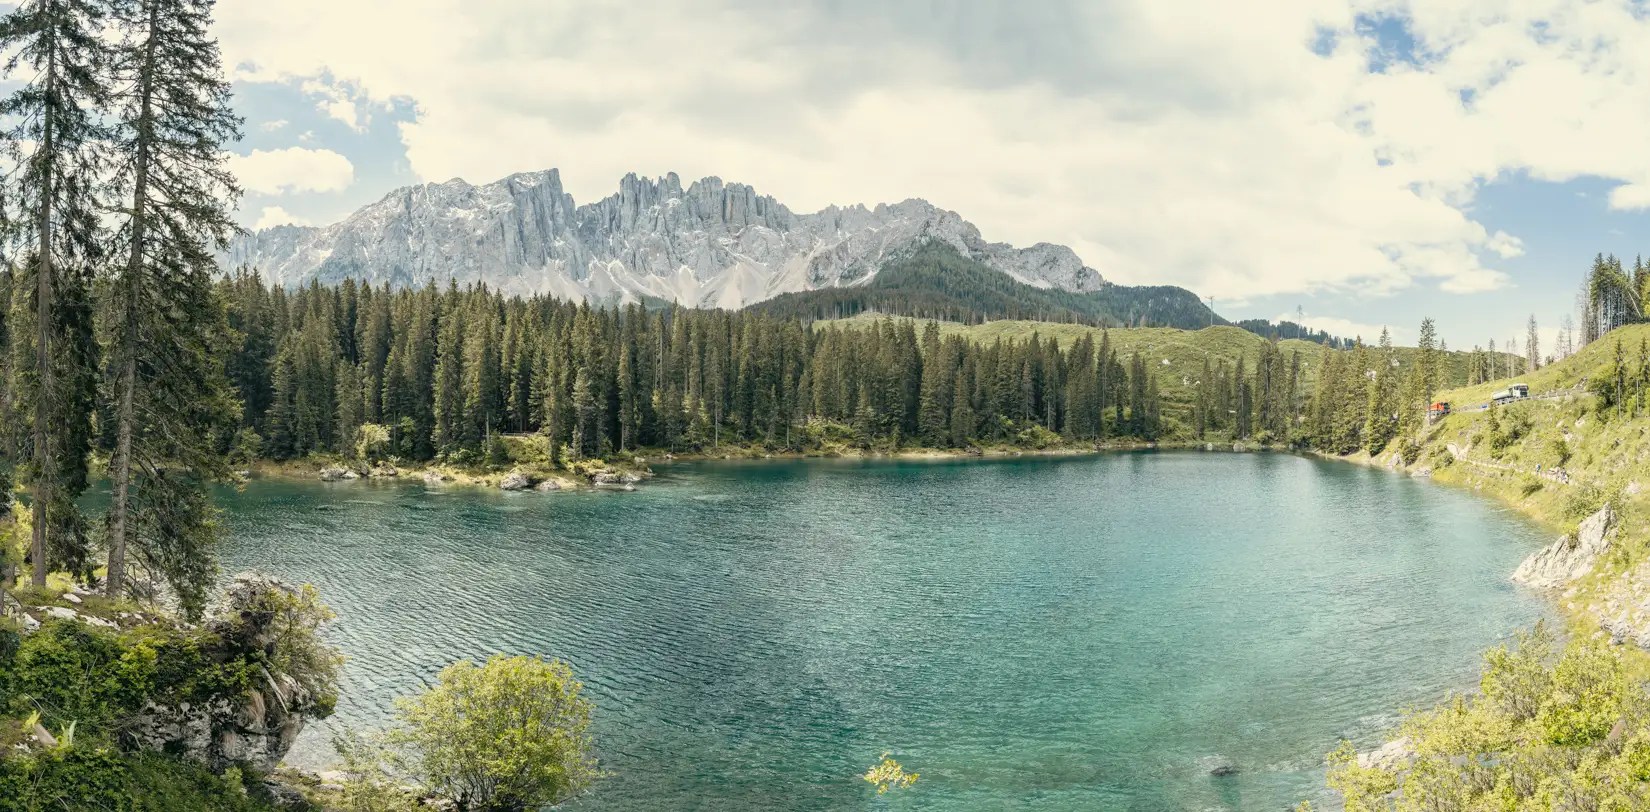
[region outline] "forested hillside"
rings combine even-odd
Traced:
[[[243,405],[235,448],[280,459],[327,452],[354,455],[367,435],[383,445],[374,451],[411,460],[502,461],[499,434],[541,432],[563,462],[639,448],[683,449],[754,441],[776,449],[802,449],[822,432],[848,433],[857,443],[947,446],[1014,440],[1027,431],[1060,434],[1079,441],[1122,435],[1150,439],[1158,435],[1156,378],[1141,358],[1119,353],[1101,336],[1062,349],[1046,340],[1005,341],[986,346],[957,337],[942,338],[936,325],[887,321],[868,329],[815,328],[797,320],[751,312],[603,309],[546,298],[507,298],[486,290],[311,287],[289,292],[243,274],[221,284],[234,336],[224,360]]]
[[[1110,326],[1164,326],[1194,329],[1227,322],[1213,314],[1196,295],[1182,288],[1167,286],[1130,287],[1108,284],[1093,293],[1078,293],[1051,287],[1042,288],[1017,281],[1009,275],[961,255],[944,243],[926,243],[907,256],[888,261],[868,283],[786,294],[748,307],[759,312],[807,320],[848,318],[865,312],[971,324],[1002,319],[1011,319]]]

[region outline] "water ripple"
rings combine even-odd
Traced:
[[[224,496],[234,531],[225,566],[255,566],[316,583],[341,616],[329,633],[350,655],[338,718],[305,733],[293,762],[324,764],[330,726],[381,724],[396,697],[419,689],[447,662],[499,652],[545,654],[572,662],[596,703],[600,757],[613,774],[578,810],[973,809],[1274,810],[1313,793],[1321,781],[1321,756],[1342,735],[1367,743],[1395,721],[1393,709],[1432,701],[1471,682],[1478,651],[1542,610],[1503,577],[1540,539],[1530,526],[1471,497],[1376,471],[1276,455],[1131,454],[1092,459],[941,463],[776,462],[676,467],[637,493],[503,494],[412,485],[263,483]],[[887,749],[924,777],[914,792],[876,803],[855,775]],[[1213,754],[1234,760],[1243,772],[1217,782],[1198,765]]]

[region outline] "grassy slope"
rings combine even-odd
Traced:
[[[1436,480],[1461,486],[1505,501],[1557,533],[1573,533],[1579,521],[1607,500],[1617,509],[1621,523],[1613,553],[1559,602],[1574,631],[1592,634],[1603,616],[1619,615],[1624,591],[1646,586],[1650,571],[1634,572],[1650,553],[1650,415],[1598,414],[1594,397],[1584,394],[1584,381],[1613,360],[1615,340],[1621,340],[1634,358],[1640,341],[1650,339],[1650,324],[1620,328],[1571,358],[1517,379],[1531,384],[1532,393],[1569,392],[1564,398],[1516,403],[1498,410],[1497,418],[1503,427],[1519,424],[1529,427],[1519,439],[1498,452],[1489,443],[1490,416],[1483,412],[1455,413],[1427,431],[1425,452],[1415,467],[1432,466]],[[1480,403],[1509,382],[1505,380],[1443,392],[1440,397],[1456,403]],[[1567,450],[1570,458],[1562,463],[1572,480],[1564,485],[1535,475],[1538,464],[1544,472],[1560,464],[1560,449]],[[1449,448],[1452,444],[1461,456],[1457,460]]]

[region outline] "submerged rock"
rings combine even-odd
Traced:
[[[1574,534],[1567,535],[1526,558],[1513,574],[1512,580],[1537,589],[1559,589],[1590,572],[1597,559],[1609,549],[1614,533],[1616,517],[1611,505],[1607,505],[1583,521]]]
[[[1210,775],[1216,777],[1227,777],[1237,775],[1240,771],[1236,764],[1228,758],[1218,755],[1212,755],[1201,758],[1198,765]]]

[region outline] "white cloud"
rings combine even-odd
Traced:
[[[1650,184],[1640,183],[1626,183],[1612,189],[1609,194],[1609,205],[1612,210],[1642,210],[1650,207]]]
[[[1520,236],[1486,229],[1472,210],[1481,186],[1515,172],[1554,182],[1592,175],[1622,181],[1609,201],[1614,208],[1650,208],[1650,46],[1650,24],[1622,0],[1286,0],[1256,5],[1215,0],[944,4],[921,11],[855,0],[821,4],[655,4],[548,11],[532,0],[288,0],[219,6],[219,33],[240,80],[289,82],[314,97],[324,113],[359,128],[372,105],[410,98],[418,115],[399,129],[413,171],[423,179],[487,181],[516,171],[559,166],[570,192],[582,202],[609,195],[624,172],[714,175],[750,183],[797,209],[921,196],[964,214],[992,240],[1068,243],[1103,274],[1122,282],[1173,282],[1225,300],[1327,290],[1377,296],[1422,284],[1458,294],[1493,290],[1509,283],[1496,263],[1523,254]],[[1353,25],[1359,14],[1402,14],[1419,41],[1419,63],[1367,70],[1378,44]],[[716,58],[695,57],[683,44],[715,43]]]
[[[358,90],[346,83],[337,82],[328,77],[324,79],[310,79],[303,82],[301,86],[302,91],[316,99],[316,109],[327,116],[343,123],[353,131],[364,132],[368,122],[366,115],[362,109],[364,100]]]
[[[232,155],[228,164],[246,190],[266,194],[282,194],[307,191],[322,192],[340,191],[350,186],[354,178],[353,166],[347,158],[331,150],[291,147],[275,150],[254,150],[248,156]]]
[[[281,225],[311,225],[312,223],[306,219],[291,214],[279,206],[269,206],[263,208],[259,216],[250,228],[254,231]]]
[[[260,129],[266,132],[273,132],[285,128],[290,123],[284,119],[278,119],[265,122],[260,125]]]

